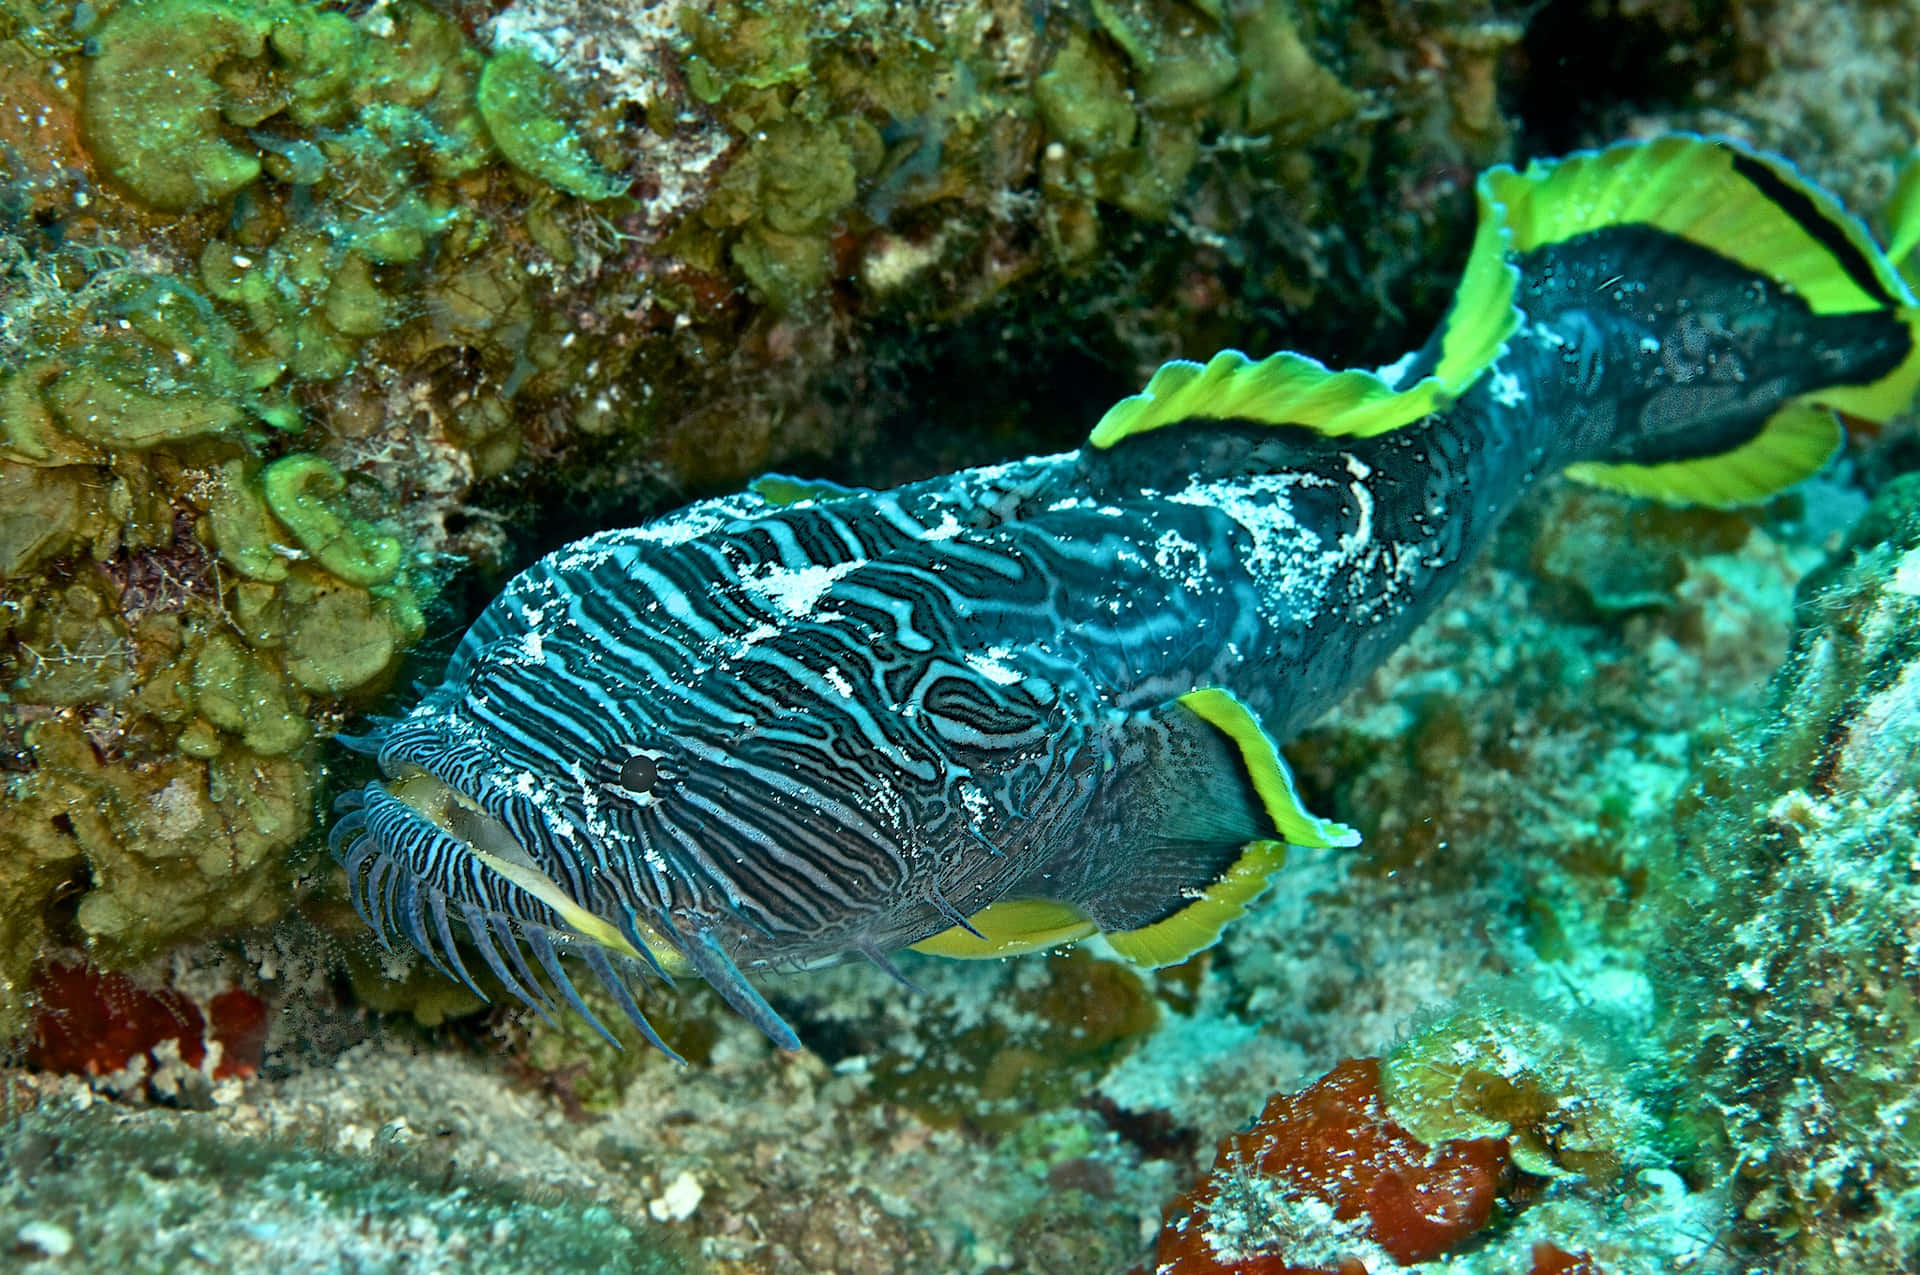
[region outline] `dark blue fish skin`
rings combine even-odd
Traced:
[[[1229,419],[1194,420],[1100,447],[947,474],[885,492],[832,489],[786,504],[745,492],[564,547],[514,580],[459,644],[442,684],[378,737],[378,761],[392,780],[355,794],[333,840],[376,931],[395,927],[445,968],[457,965],[449,910],[508,989],[538,1005],[546,993],[518,949],[525,943],[563,998],[579,1002],[553,954],[583,954],[625,996],[624,980],[572,913],[527,884],[532,872],[644,958],[693,969],[783,1045],[795,1040],[739,968],[808,966],[859,952],[875,957],[939,934],[1001,899],[1055,899],[1111,931],[1154,923],[1227,867],[1238,845],[1273,833],[1241,800],[1180,776],[1242,775],[1225,744],[1194,734],[1168,706],[1199,686],[1230,690],[1277,739],[1294,734],[1374,669],[1434,606],[1513,505],[1541,478],[1582,460],[1649,462],[1723,450],[1755,434],[1782,403],[1824,384],[1872,382],[1910,354],[1908,330],[1878,314],[1818,315],[1750,270],[1675,237],[1621,226],[1531,252],[1520,261],[1520,328],[1494,363],[1446,410],[1370,438]],[[1388,378],[1412,386],[1441,360],[1439,335]],[[1679,275],[1684,294],[1638,288],[1630,280]],[[438,778],[424,802],[405,788],[418,771]]]

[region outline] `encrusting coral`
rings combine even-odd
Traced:
[[[252,1269],[302,1269],[322,1250],[328,1261],[370,1269],[457,1269],[490,1275],[513,1275],[532,1270],[569,1275],[619,1271],[639,1275],[693,1275],[706,1269],[677,1237],[646,1219],[619,1217],[604,1206],[477,1182],[453,1191],[398,1139],[385,1139],[372,1159],[349,1148],[219,1133],[188,1114],[174,1114],[127,1127],[108,1108],[73,1112],[33,1109],[9,1114],[10,1154],[0,1165],[0,1225],[9,1237],[10,1269],[37,1272],[83,1260],[90,1265],[137,1271],[177,1269],[217,1252]]]

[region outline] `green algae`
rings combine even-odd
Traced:
[[[96,450],[63,432],[44,396],[45,384],[58,374],[58,364],[40,363],[0,375],[0,458],[20,465],[41,467],[70,466],[98,459]]]
[[[383,331],[392,324],[393,308],[375,285],[362,258],[340,248],[332,236],[297,232],[281,235],[259,260],[222,240],[210,240],[200,256],[201,276],[211,296],[244,307],[254,336],[268,358],[300,380],[336,380],[352,369],[360,348],[360,338]]]
[[[282,541],[282,526],[273,518],[247,461],[237,458],[222,463],[209,499],[208,526],[211,542],[227,565],[251,580],[271,582],[283,581],[288,575],[290,554]]]
[[[1507,1139],[1515,1167],[1542,1177],[1580,1176],[1591,1189],[1603,1189],[1635,1168],[1665,1161],[1653,1151],[1656,1123],[1652,1112],[1630,1086],[1624,1039],[1604,1048],[1611,1026],[1591,1012],[1533,1005],[1526,1010],[1491,1003],[1453,1012],[1396,1045],[1381,1062],[1381,1096],[1392,1118],[1422,1141],[1436,1146],[1453,1139],[1496,1138]]]
[[[381,960],[381,952],[359,943],[348,943],[341,959],[356,1002],[377,1013],[407,1015],[423,1027],[435,1028],[486,1009],[486,1003],[461,984],[448,979],[423,962],[416,962],[397,974],[389,962]],[[319,915],[341,936],[363,937],[364,921],[343,906],[340,916]]]
[[[283,78],[284,97],[281,104],[289,120],[303,128],[340,123],[351,111],[360,76],[359,67],[369,58],[368,46],[358,27],[345,14],[306,7],[294,7],[279,10],[268,43],[286,72]],[[279,153],[290,164],[297,162],[283,151]],[[298,143],[318,151],[312,142]]]
[[[1143,104],[1151,108],[1183,108],[1205,104],[1226,92],[1240,78],[1240,64],[1230,36],[1215,20],[1178,0],[1092,0],[1092,9],[1103,30],[1120,46],[1134,67],[1135,85]]]
[[[92,85],[85,116],[89,143],[105,169],[150,207],[171,211],[190,209],[225,197],[255,181],[262,169],[257,150],[234,142],[222,110],[227,93],[215,75],[227,63],[260,57],[271,23],[260,9],[195,0],[155,0],[126,4],[111,15],[96,38],[100,50],[88,73]]]
[[[767,226],[781,234],[800,235],[823,231],[857,198],[857,173],[850,131],[832,125],[820,126],[789,118],[767,129],[761,143],[766,147],[758,164],[758,206]]]
[[[38,765],[31,785],[10,785],[10,817],[0,836],[7,863],[38,865],[66,877],[83,870],[89,887],[79,898],[72,923],[101,960],[123,964],[145,958],[183,934],[208,934],[270,922],[286,907],[290,891],[285,855],[312,823],[311,780],[300,761],[229,750],[208,764],[186,757],[153,761],[135,770],[103,761],[77,723],[55,721],[35,725],[28,734]],[[47,918],[42,904],[15,920],[27,932],[15,941],[42,939]],[[7,977],[19,980],[19,954],[4,953]]]
[[[383,122],[423,141],[434,176],[459,176],[485,162],[484,128],[472,100],[480,60],[452,25],[416,5],[398,8],[395,38],[369,42],[349,18],[305,3],[238,5],[212,0],[135,0],[115,10],[96,37],[99,52],[90,69],[86,114],[87,139],[107,171],[150,208],[189,211],[229,197],[252,185],[266,170],[286,181],[318,182],[324,162],[352,143],[295,138],[250,138],[245,131],[279,120],[307,130],[340,123],[357,111],[377,117],[381,109],[417,112],[417,117]]]
[[[488,60],[478,80],[477,106],[493,140],[509,163],[523,172],[559,190],[591,202],[605,201],[621,193],[629,184],[605,172],[593,159],[578,128],[564,116],[561,86],[552,72],[525,50],[506,49]]]
[[[785,234],[764,225],[750,226],[732,248],[731,259],[751,284],[778,310],[791,311],[802,309],[819,295],[832,276],[832,260],[828,244],[819,237]]]
[[[233,327],[213,311],[207,298],[176,277],[128,273],[115,275],[86,302],[61,292],[36,315],[20,366],[0,386],[0,427],[8,457],[29,464],[66,464],[98,460],[110,454],[232,434],[257,425],[287,425],[291,410],[268,389],[279,372],[278,365],[251,357]]]
[[[1050,133],[1063,143],[1091,157],[1100,158],[1123,152],[1131,145],[1138,131],[1138,117],[1130,98],[1125,71],[1119,60],[1084,33],[1076,32],[1070,35],[1035,84],[1035,102]]]
[[[419,614],[404,595],[378,600],[367,590],[298,573],[287,587],[286,671],[299,686],[322,695],[340,695],[363,687],[389,672],[402,648],[420,635]]]
[[[107,447],[142,450],[164,444],[220,434],[237,426],[245,417],[236,403],[219,397],[193,393],[151,394],[128,385],[99,367],[77,367],[56,375],[42,394],[61,427],[71,436]]]
[[[1355,115],[1364,101],[1361,95],[1316,61],[1304,41],[1290,5],[1268,3],[1241,7],[1235,11],[1233,25],[1243,76],[1239,92],[1240,117],[1236,124],[1248,134],[1290,144],[1305,143]]]
[[[274,462],[260,475],[264,505],[291,533],[296,542],[329,572],[350,584],[366,586],[382,585],[393,579],[400,568],[403,550],[398,540],[345,512],[340,499],[346,489],[346,479],[328,461],[314,455],[296,455]]]
[[[292,711],[282,677],[274,667],[253,658],[239,640],[230,634],[215,634],[205,642],[194,662],[193,700],[200,713],[212,726],[240,736],[244,747],[261,755],[278,756],[294,751],[309,738],[305,717]]]
[[[0,463],[0,579],[23,575],[40,562],[60,555],[72,538],[80,516],[81,489],[79,476],[65,469],[43,469]]]

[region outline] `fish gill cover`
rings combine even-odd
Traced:
[[[185,1108],[178,1132],[414,1166],[447,1194],[381,1240],[401,1259],[478,1175],[515,1193],[556,1184],[691,1241],[712,1269],[1122,1270],[1150,1258],[1160,1211],[1272,1094],[1382,1051],[1383,1118],[1419,1145],[1503,1141],[1492,1211],[1442,1261],[1502,1269],[1892,1269],[1910,1263],[1912,1158],[1897,1130],[1910,1085],[1904,722],[1902,422],[1853,437],[1847,470],[1755,513],[1664,509],[1553,488],[1528,504],[1379,676],[1288,747],[1300,806],[1357,826],[1359,850],[1294,852],[1276,887],[1195,960],[1143,975],[1086,944],[1067,957],[961,964],[895,957],[918,995],[856,965],[754,980],[810,1050],[783,1057],[687,982],[644,1009],[687,1068],[600,1040],[577,1017],[475,1016],[471,992],[366,942],[319,844],[332,794],[366,780],[323,740],[405,707],[508,568],[593,527],[627,525],[775,466],[878,488],[1006,455],[1065,450],[1166,359],[1299,348],[1339,367],[1387,360],[1446,311],[1473,228],[1471,175],[1489,164],[1676,126],[1742,135],[1829,181],[1892,245],[1912,244],[1904,11],[1740,3],[1676,12],[1430,10],[1396,17],[1284,4],[911,5],[19,3],[1,7],[4,487],[7,803],[0,815],[0,1013],[25,1033],[6,1099],[54,1115],[97,1094]],[[108,1258],[113,1227],[146,1228],[83,1184],[88,1131],[9,1126],[0,1228],[35,1269]],[[1342,1205],[1290,1183],[1312,1155],[1267,1181],[1246,1176],[1218,1252],[1270,1266],[1399,1260],[1347,1223],[1289,1232]],[[243,1252],[250,1203],[205,1159],[180,1243]],[[1772,736],[1745,727],[1788,644],[1791,584],[1829,552],[1771,709]],[[581,996],[630,1045],[618,1007],[583,979]],[[1862,494],[1885,488],[1878,513],[1842,541]],[[569,1227],[565,1201],[536,1193],[527,1207]],[[1781,51],[1834,45],[1854,52],[1811,64]],[[1145,434],[1113,466],[1157,464]],[[496,1247],[516,1223],[474,1207]]]

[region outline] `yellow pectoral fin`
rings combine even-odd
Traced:
[[[1844,445],[1844,432],[1830,409],[1810,402],[1794,401],[1777,411],[1754,437],[1732,449],[1713,455],[1646,465],[1581,462],[1566,467],[1567,476],[1582,483],[1670,503],[1730,508],[1765,500],[1818,473]]]
[[[1274,840],[1249,842],[1234,865],[1189,904],[1161,920],[1134,930],[1110,932],[1105,937],[1115,952],[1135,964],[1153,969],[1176,964],[1217,943],[1225,926],[1245,913],[1248,906],[1266,889],[1273,874],[1284,864],[1287,846]]]
[[[968,919],[978,936],[957,925],[912,945],[913,950],[927,954],[959,959],[980,959],[1018,955],[1053,948],[1090,936],[1098,927],[1067,904],[1040,900],[1004,900],[991,904]]]
[[[531,867],[513,862],[470,845],[469,852],[485,866],[549,906],[579,935],[603,947],[643,961],[647,960],[612,923],[592,912],[570,897],[550,878]],[[676,948],[638,921],[637,927],[655,961],[670,973],[679,974],[691,968]]]
[[[1250,709],[1234,693],[1219,687],[1203,687],[1179,696],[1177,702],[1223,733],[1239,752],[1248,777],[1274,825],[1287,843],[1304,847],[1351,847],[1360,843],[1359,833],[1342,823],[1312,815],[1300,801],[1289,766]]]

